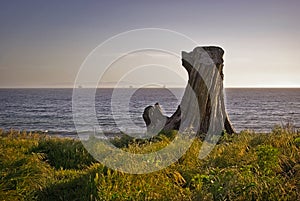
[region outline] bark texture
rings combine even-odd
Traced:
[[[234,133],[235,131],[230,121],[225,109],[223,86],[223,80],[224,76],[223,71],[223,58],[224,52],[222,48],[213,46],[206,47],[197,47],[191,52],[182,52],[182,65],[188,73],[189,79],[182,100],[175,113],[170,117],[164,116],[158,103],[153,106],[149,106],[144,110],[143,117],[146,124],[148,132],[155,133],[161,130],[178,130],[182,132],[191,130],[199,134],[217,134],[224,130],[230,134]]]

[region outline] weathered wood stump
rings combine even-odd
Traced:
[[[158,103],[153,106],[146,107],[143,114],[143,118],[146,124],[148,133],[157,133],[161,130],[167,130],[192,131],[198,134],[218,134],[224,130],[230,134],[236,132],[230,122],[230,121],[225,109],[223,86],[223,80],[224,76],[223,71],[223,49],[219,47],[210,46],[208,47],[196,47],[191,53],[182,52],[182,65],[187,70],[189,78],[182,100],[175,113],[170,117],[164,116]]]

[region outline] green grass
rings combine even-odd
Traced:
[[[140,175],[128,174],[112,170],[94,160],[79,141],[71,139],[51,138],[38,134],[10,130],[6,132],[0,130],[0,200],[132,200],[300,200],[300,132],[286,127],[275,127],[271,133],[265,134],[258,134],[248,131],[244,131],[238,134],[230,135],[225,134],[209,155],[204,160],[197,159],[202,144],[201,140],[195,140],[185,155],[180,158],[177,162],[164,169],[153,173]],[[149,153],[166,147],[176,136],[176,132],[170,132],[150,140],[136,140],[127,137],[111,140],[114,144],[126,151],[134,153]],[[96,143],[93,148],[105,157],[107,153],[101,153],[101,146]],[[106,160],[115,160],[113,157]]]

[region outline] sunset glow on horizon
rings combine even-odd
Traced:
[[[283,1],[276,0],[243,2],[235,0],[220,2],[196,1],[111,1],[54,1],[44,2],[31,0],[18,2],[5,0],[1,2],[0,13],[0,88],[72,88],[80,67],[91,51],[104,41],[120,33],[131,30],[152,27],[172,30],[185,35],[197,42],[201,46],[213,45],[222,47],[225,51],[224,60],[225,88],[300,88],[300,68],[298,58],[300,54],[300,11],[300,1],[293,0]],[[176,63],[176,72],[186,78],[178,82],[178,77],[170,75],[162,86],[169,87],[185,87],[187,80],[187,74],[181,68],[181,61],[172,59],[169,64]],[[106,76],[105,81],[100,87],[109,87],[111,83],[117,83],[118,68]],[[125,88],[137,84],[149,78],[142,74],[138,77],[132,77],[132,82],[123,83]],[[167,71],[161,70],[159,79],[168,76]],[[135,61],[129,61],[127,65],[135,65]],[[182,51],[192,51],[192,49],[182,49]],[[88,83],[82,86],[89,87]],[[160,70],[156,69],[156,73]]]

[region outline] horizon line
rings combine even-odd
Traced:
[[[227,89],[299,89],[300,87],[300,86],[230,86],[226,87],[223,88]],[[42,86],[38,87],[0,87],[0,89],[75,89],[73,88],[80,89],[95,89],[95,87],[84,87],[80,88],[76,87],[45,87]],[[166,89],[171,88],[180,89],[184,89],[187,87],[179,87],[181,86],[176,87],[172,86],[173,87],[143,87],[139,88],[135,87],[96,87],[96,89],[115,89],[113,88],[120,89]]]

